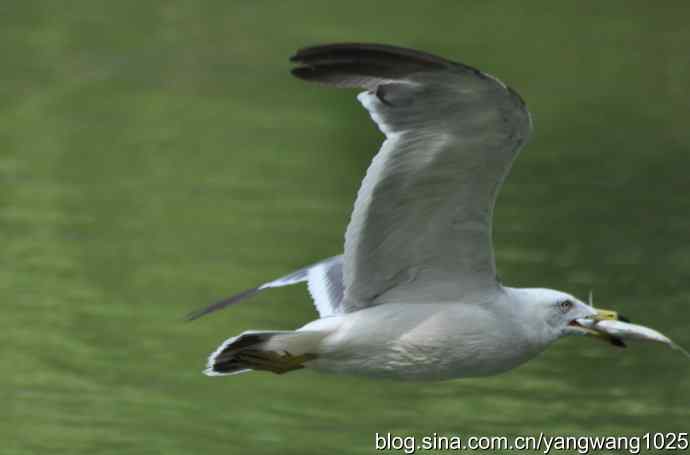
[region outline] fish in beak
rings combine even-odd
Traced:
[[[591,304],[592,297],[590,292],[590,306],[595,311],[591,316],[570,321],[572,325],[585,335],[593,336],[601,340],[622,348],[626,347],[623,339],[631,339],[635,340],[657,342],[668,346],[683,353],[686,357],[690,358],[690,352],[674,342],[669,338],[657,331],[645,326],[630,323],[630,320],[622,316],[616,311],[600,309],[594,308]]]
[[[589,336],[593,336],[614,346],[622,348],[627,347],[623,340],[619,337],[597,329],[597,322],[604,321],[615,321],[630,322],[628,318],[621,316],[618,312],[611,310],[592,308],[595,312],[595,313],[588,317],[578,319],[571,321],[570,325],[576,328],[584,334]],[[590,307],[591,305],[592,296],[590,292]]]
[[[596,330],[601,328],[596,326],[597,323],[603,321],[620,321],[623,323],[630,323],[629,319],[612,310],[598,309],[593,306],[593,292],[590,290],[588,298],[589,307],[595,312],[593,314],[585,318],[578,319],[571,321],[570,325],[575,329],[585,335],[596,337],[598,339],[620,348],[627,347],[621,337],[615,335],[602,330]]]

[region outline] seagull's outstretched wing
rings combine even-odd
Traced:
[[[201,309],[192,312],[187,315],[187,319],[192,320],[243,301],[267,289],[281,287],[306,282],[310,293],[314,301],[315,306],[321,317],[326,317],[341,312],[341,306],[344,292],[342,275],[343,255],[328,258],[295,271],[284,276],[239,293]]]
[[[344,275],[345,295],[342,305],[346,312],[390,301],[455,301],[497,286],[491,238],[492,211],[498,190],[520,148],[526,141],[531,130],[530,115],[519,95],[496,79],[471,67],[413,50],[377,44],[332,44],[301,49],[290,59],[299,65],[291,71],[297,78],[339,87],[362,87],[368,89],[357,97],[387,138],[370,166],[358,193],[345,241]]]

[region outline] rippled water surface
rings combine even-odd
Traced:
[[[316,317],[304,288],[276,290],[244,305],[189,324],[181,320],[187,311],[341,250],[344,230],[358,184],[381,138],[350,93],[307,86],[289,77],[287,56],[299,46],[325,41],[372,40],[418,47],[478,66],[512,84],[530,104],[537,132],[514,168],[497,204],[495,238],[500,275],[506,284],[560,288],[583,297],[593,288],[597,302],[659,329],[690,347],[690,101],[690,10],[684,1],[651,6],[644,2],[529,2],[434,2],[421,11],[419,2],[345,2],[340,4],[237,1],[69,2],[25,1],[0,5],[0,81],[0,289],[2,294],[0,385],[0,439],[4,454],[85,454],[372,453],[375,431],[404,435],[639,434],[650,431],[687,431],[690,420],[690,361],[662,346],[637,344],[624,351],[585,338],[562,340],[542,356],[513,372],[492,378],[422,384],[379,381],[301,371],[282,376],[259,373],[230,378],[207,378],[200,373],[207,354],[224,338],[247,329],[292,329]]]

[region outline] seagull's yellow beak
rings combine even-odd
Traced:
[[[599,309],[595,308],[596,314],[590,318],[596,321],[609,320],[621,320],[621,316],[615,311],[611,310]]]
[[[596,313],[588,318],[594,321],[617,320],[628,322],[630,321],[615,311],[595,308]],[[595,328],[585,328],[586,334],[596,337],[613,345],[619,347],[625,347],[625,343],[618,337],[597,331]]]

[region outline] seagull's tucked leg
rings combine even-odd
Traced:
[[[237,374],[253,370],[262,370],[280,374],[303,368],[305,362],[315,359],[319,342],[330,332],[314,331],[250,331],[226,340],[209,358],[205,372],[208,376],[230,375]]]

